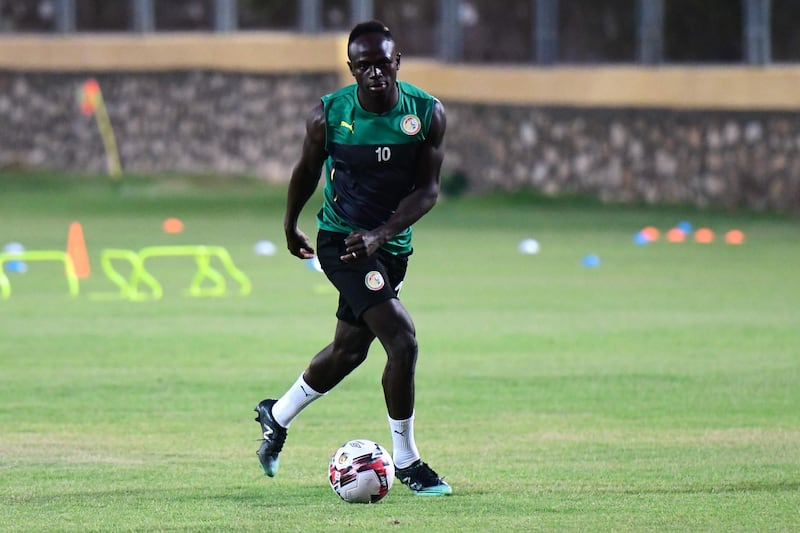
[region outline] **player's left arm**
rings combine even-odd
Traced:
[[[444,155],[444,140],[446,128],[446,117],[443,105],[436,99],[428,135],[419,153],[414,190],[401,200],[395,212],[385,224],[367,232],[354,232],[345,239],[347,255],[342,256],[342,261],[351,261],[372,254],[395,235],[412,225],[433,208],[437,201],[440,188],[440,176]],[[351,255],[354,251],[357,255],[356,259]]]

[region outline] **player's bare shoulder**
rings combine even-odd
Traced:
[[[433,147],[438,148],[444,144],[444,134],[447,129],[447,116],[444,110],[444,104],[437,98],[433,98],[433,113],[431,117],[431,125],[428,131],[427,143]]]
[[[434,105],[428,137],[428,142],[434,146],[440,146],[443,142],[446,129],[446,113],[442,102],[438,99],[434,98]]]
[[[324,145],[326,134],[326,122],[324,108],[323,104],[320,102],[310,111],[306,119],[306,128],[307,136],[313,143],[319,143]]]

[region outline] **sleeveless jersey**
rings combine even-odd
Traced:
[[[396,210],[400,201],[413,191],[416,175],[418,154],[428,134],[434,108],[434,97],[407,82],[398,81],[398,102],[394,108],[382,114],[368,112],[361,107],[357,97],[357,85],[353,84],[322,97],[326,127],[326,148],[328,155],[325,165],[326,180],[323,192],[323,204],[317,215],[318,227],[323,230],[346,233],[356,230],[371,230],[385,223]],[[393,254],[411,254],[411,227],[397,234],[382,247]]]

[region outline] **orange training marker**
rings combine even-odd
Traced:
[[[73,262],[76,276],[81,279],[86,278],[90,275],[90,265],[82,227],[79,222],[71,222],[69,229],[67,247],[67,253]]]
[[[739,245],[743,244],[745,238],[742,230],[734,229],[727,232],[725,236],[726,243],[733,245]]]
[[[647,226],[641,230],[641,233],[648,242],[653,242],[657,241],[660,237],[660,231],[656,227],[652,226]]]
[[[715,237],[713,231],[708,228],[699,228],[695,233],[695,242],[703,244],[708,244],[713,242]]]
[[[180,219],[170,217],[165,220],[162,225],[164,232],[168,233],[175,234],[182,232],[184,225]]]
[[[686,237],[685,232],[681,229],[676,227],[669,230],[666,235],[668,242],[673,243],[680,243],[684,242]]]

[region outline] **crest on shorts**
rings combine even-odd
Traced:
[[[373,291],[377,291],[383,288],[385,283],[383,277],[380,272],[376,271],[369,271],[365,277],[365,284],[367,288]]]
[[[412,136],[417,134],[421,129],[421,123],[420,118],[413,114],[407,114],[402,118],[400,126],[402,131],[407,135]]]

